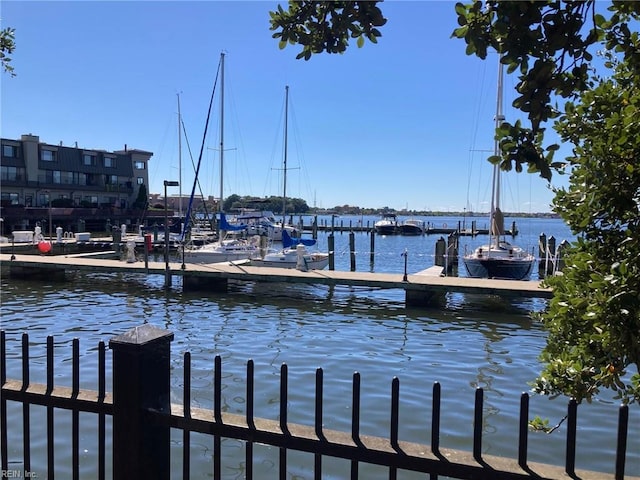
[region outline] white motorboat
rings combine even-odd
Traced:
[[[413,218],[402,221],[398,227],[401,235],[423,235],[425,232],[425,221],[418,219]]]
[[[398,233],[398,224],[397,219],[395,213],[384,213],[382,219],[375,222],[374,227],[375,232],[380,235],[392,235]]]

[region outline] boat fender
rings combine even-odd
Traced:
[[[302,271],[308,271],[308,266],[304,257],[305,251],[304,245],[300,244],[299,243],[296,247],[297,260],[296,263],[296,269]]]
[[[52,246],[50,242],[44,241],[39,241],[37,245],[39,252],[45,254],[50,252],[52,248]]]
[[[483,254],[483,252],[482,248],[479,248],[477,254],[478,252],[478,258],[481,258]]]
[[[443,228],[446,229],[447,227],[447,223],[443,223]]]

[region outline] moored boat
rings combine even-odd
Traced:
[[[423,235],[425,232],[425,223],[423,220],[411,218],[403,221],[398,227],[400,234],[405,235]]]
[[[500,238],[505,236],[504,218],[500,208],[500,175],[499,164],[495,163],[493,167],[491,207],[489,218],[489,243],[478,247],[471,253],[463,256],[463,261],[470,277],[487,278],[525,280],[530,277],[535,261],[535,257],[520,247],[512,245]],[[495,120],[497,129],[504,120],[502,110],[502,103],[503,67],[500,62],[499,68],[498,81],[497,108]],[[500,155],[498,141],[494,140],[494,156]]]
[[[212,263],[245,260],[259,251],[259,238],[254,237],[246,239],[246,226],[229,224],[224,213],[219,211],[219,240],[201,245],[194,245],[190,242],[181,249],[182,258],[183,262],[196,263]],[[223,185],[224,123],[224,52],[220,58],[220,85],[221,89],[220,110],[220,200],[222,205],[223,193]],[[186,236],[189,227],[191,209],[198,179],[196,174],[186,217],[187,223],[183,230],[183,241]],[[202,156],[201,154],[196,172],[198,172]]]
[[[272,250],[261,256],[257,255],[253,256],[250,260],[251,265],[264,267],[293,268],[304,271],[311,270],[320,270],[326,268],[329,262],[329,254],[324,252],[309,252],[306,247],[315,245],[316,241],[312,239],[292,238],[284,230],[282,240],[284,248],[277,250]]]
[[[234,224],[246,226],[248,236],[259,235],[265,236],[274,241],[282,242],[282,223],[277,222],[272,211],[248,210],[242,212],[235,217]],[[298,233],[295,227],[289,225],[285,225],[285,229],[290,236],[297,236]]]
[[[375,232],[380,235],[393,235],[398,233],[398,224],[397,219],[395,213],[384,213],[383,218],[375,222],[374,227]]]

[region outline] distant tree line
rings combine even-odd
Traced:
[[[252,209],[272,211],[275,214],[283,214],[283,197],[279,196],[273,196],[262,198],[250,196],[241,196],[234,194],[226,198],[223,203],[223,211],[228,212],[238,212],[244,209]],[[286,203],[286,213],[307,213],[311,210],[305,200],[298,198],[287,198]]]

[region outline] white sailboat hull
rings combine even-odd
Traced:
[[[185,248],[183,261],[187,263],[197,263],[201,264],[222,262],[244,260],[248,259],[259,252],[258,244],[241,239],[231,239],[204,245],[200,247]]]
[[[474,252],[463,257],[463,262],[470,277],[477,278],[486,278],[519,280],[525,280],[529,279],[532,272],[535,261],[535,257],[519,247],[511,245],[506,242],[499,242],[498,244],[486,245],[476,248]]]
[[[288,248],[280,251],[267,253],[263,257],[251,258],[251,265],[264,267],[287,268],[296,268],[303,271],[310,270],[321,270],[327,267],[329,262],[329,254],[320,252],[314,253],[307,252],[307,249],[298,247],[299,248]]]

